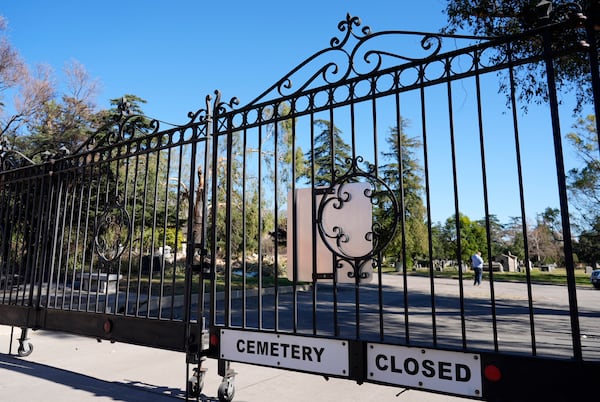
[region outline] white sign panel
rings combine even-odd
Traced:
[[[478,354],[445,351],[440,350],[369,343],[367,347],[367,374],[369,380],[390,384],[443,392],[474,397],[482,397],[482,389],[481,359]]]
[[[347,341],[329,339],[305,337],[261,332],[251,332],[235,330],[221,330],[221,344],[220,355],[222,359],[273,367],[290,369],[307,372],[340,376],[349,376],[349,362],[348,345]]]
[[[354,270],[347,262],[338,259],[339,266],[334,269],[334,255],[324,242],[314,221],[311,202],[314,198],[314,211],[318,211],[323,195],[318,193],[313,199],[312,188],[296,189],[294,201],[291,190],[288,194],[287,238],[288,262],[287,274],[289,280],[294,280],[294,273],[293,264],[297,263],[296,280],[302,282],[311,282],[313,278],[313,266],[316,274],[335,274],[337,282],[344,283],[354,283],[356,279],[348,273]],[[372,200],[365,195],[371,188],[370,183],[346,183],[342,188],[344,199],[343,203],[336,201],[328,203],[321,218],[322,225],[328,235],[334,235],[336,228],[343,230],[344,238],[338,245],[335,239],[329,239],[328,244],[340,255],[348,257],[361,257],[369,254],[372,250],[373,245],[368,233],[372,232]],[[372,264],[370,260],[365,262],[361,268],[361,273],[365,275],[359,281],[366,283],[372,280]],[[335,199],[337,195],[338,187],[327,197]],[[316,261],[313,261],[313,239],[316,247]],[[295,221],[293,216],[295,200],[295,209],[296,217]],[[341,208],[333,207],[341,205]]]

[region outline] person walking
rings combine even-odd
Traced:
[[[474,272],[474,285],[478,287],[481,283],[484,262],[481,256],[481,252],[477,251],[471,258],[472,267]]]

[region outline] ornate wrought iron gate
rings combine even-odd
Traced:
[[[589,114],[599,116],[598,34],[582,15],[572,14],[562,22],[510,38],[475,38],[397,31],[374,33],[350,15],[337,26],[342,34],[243,108],[234,99],[225,103],[218,92],[182,126],[162,130],[157,122],[124,112],[111,134],[98,134],[75,152],[48,156],[46,163],[31,165],[4,146],[0,176],[0,323],[27,328],[52,330],[185,352],[201,383],[203,357],[219,358],[223,385],[219,392],[224,401],[232,398],[231,360],[371,382],[383,383],[490,400],[548,397],[546,384],[552,382],[551,397],[567,399],[583,391],[569,385],[575,377],[581,384],[600,372],[600,346],[596,343],[600,320],[595,304],[580,306],[582,290],[576,286],[563,139],[565,109],[557,96],[554,63],[564,57],[588,58],[595,108]],[[557,286],[556,314],[549,314],[547,301],[536,297],[538,289],[529,264],[523,264],[519,285],[496,280],[492,249],[495,211],[509,205],[523,223],[524,261],[532,260],[534,246],[528,243],[527,219],[540,197],[558,204],[567,286]],[[486,275],[485,290],[474,292],[462,256],[471,250],[465,240],[462,213],[468,210],[484,215]],[[514,71],[528,68],[543,69],[547,81],[548,103],[522,113]],[[436,220],[454,216],[454,262],[442,259],[437,250]],[[533,43],[538,50],[521,59],[509,51],[514,44]],[[534,188],[540,171],[557,178],[554,188]],[[468,42],[463,48],[448,51],[441,46],[444,40]],[[578,42],[553,41],[557,32],[569,32]],[[453,264],[455,279],[442,275]],[[200,385],[190,384],[190,395],[198,394]],[[536,147],[524,149],[534,135]],[[505,90],[498,95],[498,80]]]

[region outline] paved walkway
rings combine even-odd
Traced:
[[[11,327],[0,326],[0,401],[13,402],[83,402],[88,401],[161,402],[185,400],[186,365],[185,356],[181,353],[123,344],[97,341],[93,339],[54,332],[38,331],[29,333],[34,349],[30,356],[22,358],[16,356],[20,329],[15,328],[10,349]],[[304,402],[308,400],[316,402],[364,402],[369,401],[432,402],[469,401],[466,399],[416,391],[371,384],[358,385],[354,382],[340,379],[326,380],[320,376],[234,363],[232,366],[238,374],[235,383],[235,402]],[[208,369],[201,401],[217,401],[217,390],[221,380],[217,374],[217,361],[209,359],[205,365]]]

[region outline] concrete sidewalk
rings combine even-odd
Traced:
[[[185,400],[186,371],[185,356],[181,353],[117,343],[98,342],[94,339],[44,331],[28,332],[34,348],[30,356],[21,358],[16,356],[20,329],[14,328],[11,356],[9,355],[11,327],[0,326],[0,401],[13,402],[23,401],[32,402],[78,402],[87,401],[160,402]],[[358,385],[352,381],[337,379],[326,380],[320,376],[242,364],[231,363],[236,372],[234,402],[280,401],[291,402],[304,402],[308,400],[318,402],[342,401],[349,402],[381,401],[422,402],[457,402],[470,400],[442,395],[403,389],[372,384]],[[209,359],[204,366],[208,369],[200,401],[217,401],[217,390],[222,378],[217,376],[217,360]]]

